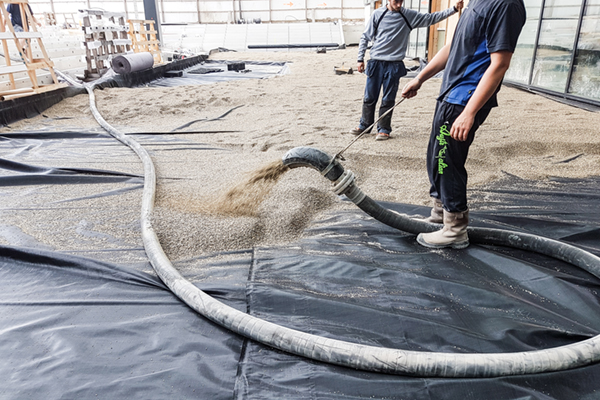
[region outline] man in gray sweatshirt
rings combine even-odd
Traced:
[[[358,52],[358,62],[357,71],[366,73],[367,79],[361,117],[358,128],[350,131],[357,136],[373,124],[375,120],[375,109],[382,87],[383,94],[379,112],[380,117],[394,106],[400,78],[407,74],[403,61],[410,38],[410,33],[412,29],[430,26],[451,16],[463,8],[463,0],[459,0],[454,7],[435,13],[422,13],[402,7],[403,0],[389,0],[387,7],[381,7],[374,11],[361,37]],[[376,140],[385,140],[390,138],[392,111],[378,122]],[[364,58],[369,40],[373,43],[370,52],[370,59],[365,70]]]

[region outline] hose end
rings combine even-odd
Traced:
[[[291,149],[283,156],[282,161],[284,165],[290,168],[305,167],[316,169],[326,178],[333,182],[337,181],[340,176],[344,173],[344,169],[337,159],[320,150],[310,147],[302,146]]]

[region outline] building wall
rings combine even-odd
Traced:
[[[600,98],[600,0],[524,0],[527,11],[527,20],[506,79],[519,84],[598,102]],[[372,0],[157,0],[160,21],[164,24],[295,23],[342,21],[346,24],[364,26],[365,16],[373,9]],[[143,0],[30,0],[35,15],[42,16],[44,12],[55,13],[58,24],[78,25],[77,13],[79,9],[98,8],[113,12],[124,12],[129,19],[144,19]],[[439,48],[450,41],[459,16],[455,16],[429,29],[422,28],[412,31],[407,57],[431,58]],[[405,0],[404,6],[422,12],[438,11],[454,4],[455,0]]]
[[[306,22],[328,22],[336,20],[353,21],[363,20],[364,6],[363,0],[201,0],[158,0],[160,15],[163,23],[233,23],[237,22],[248,23],[283,23]]]

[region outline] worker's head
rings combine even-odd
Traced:
[[[388,5],[390,10],[393,11],[397,12],[400,11],[401,8],[403,3],[403,0],[388,0]]]

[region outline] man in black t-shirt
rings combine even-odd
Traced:
[[[20,4],[12,3],[7,5],[7,11],[9,12],[12,25],[15,32],[24,32],[23,26],[24,26],[21,14]],[[26,50],[27,43],[26,39],[19,39],[20,48],[25,54]],[[28,9],[34,23],[41,27],[41,23],[37,20],[33,14],[31,7],[27,4]]]
[[[434,203],[428,222],[443,223],[444,227],[439,231],[418,235],[417,240],[421,245],[432,248],[464,248],[468,246],[467,227],[468,223],[466,158],[476,130],[485,120],[492,108],[497,106],[496,96],[509,65],[526,17],[523,0],[471,0],[459,21],[451,44],[442,48],[416,78],[409,82],[402,91],[402,97],[415,97],[423,82],[444,69],[442,86],[436,107],[427,156],[427,167],[431,185],[430,194]]]

